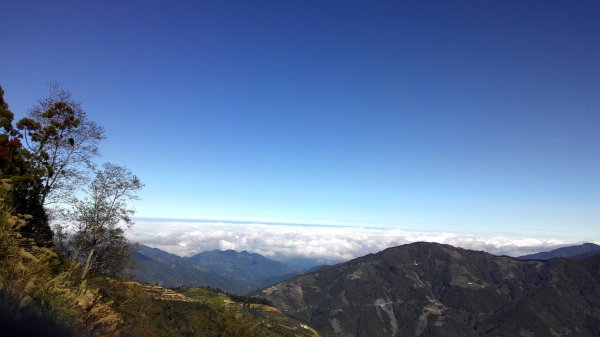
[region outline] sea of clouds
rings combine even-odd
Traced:
[[[550,238],[538,238],[513,235],[465,234],[441,232],[411,231],[401,229],[306,225],[296,225],[204,221],[175,221],[142,219],[138,221],[129,235],[130,240],[182,256],[189,256],[203,251],[224,250],[248,251],[260,254],[276,260],[284,261],[297,258],[318,260],[324,262],[338,262],[377,252],[389,247],[420,241],[443,243],[468,249],[481,250],[498,255],[517,256],[549,250],[562,246],[576,244],[580,242]]]

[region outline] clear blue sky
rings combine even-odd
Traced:
[[[103,160],[126,164],[148,185],[137,208],[140,216],[288,221],[304,223],[345,224],[476,233],[512,232],[600,240],[600,1],[268,1],[0,1],[0,81],[12,110],[20,116],[39,98],[46,96],[49,81],[58,81],[81,102],[91,118],[106,127],[108,139],[102,144]]]

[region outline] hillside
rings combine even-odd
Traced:
[[[158,286],[100,276],[94,277],[89,283],[73,284],[67,281],[68,273],[61,271],[63,267],[52,250],[33,247],[31,254],[13,244],[10,258],[0,259],[0,332],[3,337],[35,337],[39,336],[58,337],[92,336],[135,337],[223,336],[266,337],[315,337],[320,335],[307,325],[284,314],[276,308],[254,299],[228,295],[201,288],[192,288],[179,291]],[[0,240],[5,232],[0,229]]]
[[[259,291],[257,295],[267,299],[286,312],[309,323],[324,334],[351,336],[568,336],[598,335],[600,331],[600,254],[582,261],[554,260],[548,262],[524,261],[432,243],[415,243],[388,249],[344,263],[302,275]]]
[[[318,333],[304,323],[286,316],[274,307],[262,304],[237,302],[226,294],[218,293],[202,288],[189,288],[182,291],[176,291],[158,286],[145,285],[135,282],[125,282],[126,288],[121,284],[117,283],[107,287],[110,291],[110,298],[128,324],[121,329],[122,336],[154,336],[158,337],[173,336],[215,336],[298,337],[319,337]]]
[[[39,336],[58,337],[91,336],[116,337],[175,337],[179,336],[264,337],[275,336],[290,337],[313,337],[318,335],[314,329],[299,321],[288,317],[277,309],[259,301],[214,292],[204,289],[187,289],[184,293],[154,285],[147,285],[98,273],[82,280],[81,264],[68,262],[54,247],[40,247],[18,233],[17,229],[25,223],[28,217],[3,214],[0,206],[0,329],[2,337],[35,337]]]

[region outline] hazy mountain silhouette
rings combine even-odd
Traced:
[[[592,243],[586,243],[579,245],[559,248],[548,252],[543,252],[521,256],[517,258],[524,260],[547,260],[558,257],[579,259],[584,258],[600,253],[600,246]]]

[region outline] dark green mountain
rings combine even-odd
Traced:
[[[250,253],[246,251],[238,252],[231,250],[224,251],[214,250],[215,251],[202,252],[187,259],[187,263],[197,268],[204,268],[209,271],[230,280],[247,285],[248,291],[254,290],[267,285],[275,283],[296,275],[303,270],[266,258],[260,254]]]
[[[229,292],[236,293],[245,290],[245,286],[217,275],[208,271],[189,267],[184,263],[169,263],[153,259],[142,254],[136,251],[133,256],[136,262],[136,267],[132,274],[132,278],[146,283],[157,284],[167,287],[208,286],[217,287]]]
[[[255,294],[267,299],[292,316],[305,321],[325,335],[373,337],[390,336],[600,336],[600,254],[581,260],[556,259],[547,262],[525,261],[433,243],[416,243],[388,249],[347,262],[302,275],[262,290]]]
[[[137,265],[133,272],[133,279],[152,284],[157,283],[166,287],[189,286],[208,286],[222,289],[235,294],[243,294],[297,275],[302,270],[295,266],[289,266],[267,258],[259,254],[245,252],[237,252],[232,250],[224,251],[213,251],[200,253],[191,257],[180,257],[155,248],[139,245],[140,250],[133,255]]]
[[[559,257],[566,258],[571,258],[580,259],[600,253],[600,246],[592,243],[586,243],[581,245],[565,247],[560,248],[547,252],[543,252],[522,256],[517,258],[524,260],[548,260]]]
[[[139,244],[139,253],[147,257],[161,262],[177,264],[183,262],[182,257],[177,255],[166,252],[157,248],[154,248]]]

